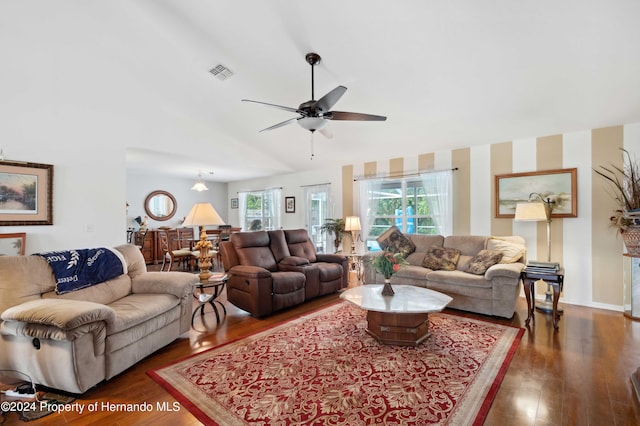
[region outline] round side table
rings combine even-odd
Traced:
[[[221,318],[218,306],[221,308],[225,318],[227,313],[224,304],[216,299],[220,296],[226,284],[228,277],[224,275],[225,276],[212,278],[207,281],[194,284],[193,296],[198,302],[198,306],[193,310],[191,321],[191,326],[195,328],[194,323],[196,316],[199,312],[201,317],[205,315],[205,309],[207,305],[211,306],[212,310],[215,314],[217,324],[220,324]],[[211,293],[206,292],[207,289],[211,289]]]

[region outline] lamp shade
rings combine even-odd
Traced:
[[[361,230],[361,225],[360,220],[358,216],[347,216],[345,220],[345,231],[354,231]]]
[[[527,202],[523,203],[519,203],[516,205],[515,218],[516,221],[546,221],[549,219],[547,215],[547,210],[543,202]]]
[[[195,226],[218,225],[224,225],[224,222],[214,208],[210,203],[197,203],[192,208],[185,220],[183,224],[185,226]]]

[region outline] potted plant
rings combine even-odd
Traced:
[[[608,167],[600,166],[599,169],[593,169],[597,174],[607,180],[610,184],[612,191],[612,196],[619,206],[610,218],[611,225],[615,227],[621,234],[629,253],[634,254],[640,254],[640,167],[627,150],[621,148],[623,155],[623,167],[613,166]]]
[[[393,253],[386,248],[385,251],[380,255],[375,257],[373,261],[373,265],[376,271],[385,277],[384,282],[385,283],[381,294],[387,296],[392,296],[394,292],[390,284],[391,276],[400,269],[402,265],[407,264],[407,262],[401,253]]]
[[[320,227],[322,233],[327,232],[330,234],[334,234],[335,238],[334,240],[335,252],[336,254],[339,250],[339,247],[342,241],[343,237],[343,233],[345,233],[345,220],[341,218],[335,219],[330,218],[325,220],[325,223]]]

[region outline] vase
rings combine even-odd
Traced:
[[[632,255],[640,255],[640,226],[628,226],[621,235],[628,253]]]
[[[385,278],[384,283],[384,285],[382,291],[382,295],[385,296],[392,296],[395,294],[391,285],[390,280]]]

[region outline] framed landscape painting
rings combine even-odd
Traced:
[[[45,164],[5,161],[0,161],[0,226],[52,225],[52,200],[53,166]]]
[[[495,217],[500,218],[514,218],[516,205],[522,202],[527,202],[532,194],[538,194],[545,199],[549,198],[555,202],[552,217],[557,218],[577,217],[577,168],[560,169],[522,173],[495,175]],[[533,196],[530,201],[540,200]]]

